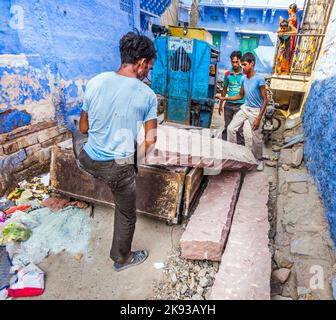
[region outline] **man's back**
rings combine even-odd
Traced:
[[[90,125],[88,133],[88,141],[83,148],[89,156],[94,160],[104,161],[129,157],[134,153],[137,134],[142,123],[157,118],[157,98],[153,91],[146,85],[138,79],[120,75],[114,72],[106,72],[96,76],[87,83],[83,110],[87,112]]]

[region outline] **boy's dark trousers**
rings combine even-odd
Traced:
[[[224,106],[224,120],[225,124],[224,125],[224,129],[222,133],[222,139],[226,141],[227,139],[227,128],[234,116],[240,109],[241,104],[234,104],[227,101]],[[243,124],[239,129],[237,133],[237,144],[245,146],[245,142],[243,128]]]
[[[95,177],[103,180],[110,186],[114,199],[115,207],[113,239],[110,254],[111,259],[118,263],[124,263],[128,258],[131,252],[131,246],[134,234],[136,221],[136,187],[135,183],[136,167],[133,157],[121,160],[101,161],[92,160],[85,151],[83,147],[87,139],[87,135],[84,135],[77,131],[73,135],[74,154],[76,155],[78,166]]]

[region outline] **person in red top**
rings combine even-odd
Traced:
[[[298,8],[296,4],[295,3],[290,5],[288,10],[289,16],[289,20],[288,18],[289,25],[293,30],[297,30],[298,26],[298,22],[296,14],[298,12]],[[294,54],[296,38],[295,36],[291,36],[290,43],[290,61],[291,63]]]

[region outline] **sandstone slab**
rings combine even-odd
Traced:
[[[228,242],[224,252],[219,270],[216,276],[210,299],[229,300],[235,299],[242,300],[270,300],[271,259],[271,254],[268,247],[269,243],[268,233],[270,228],[268,220],[268,210],[267,205],[269,189],[268,179],[265,174],[258,172],[254,172],[249,174],[245,177],[236,207]]]
[[[241,174],[238,172],[224,172],[219,175],[210,177],[208,185],[204,192],[196,209],[189,222],[185,231],[180,240],[181,252],[182,257],[188,259],[201,260],[205,259],[215,261],[220,261],[222,256],[223,249],[230,229],[233,213],[236,202],[241,179]]]

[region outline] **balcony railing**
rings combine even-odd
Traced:
[[[295,38],[295,41],[293,53],[290,56],[288,62],[284,54],[284,50],[290,50],[278,40],[274,59],[273,70],[273,75],[286,75],[293,76],[291,75],[304,76],[310,76],[315,67],[316,61],[319,55],[325,34],[298,34],[296,35],[287,35]]]

